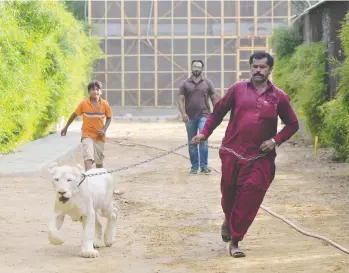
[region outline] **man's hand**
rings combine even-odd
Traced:
[[[265,141],[261,144],[260,149],[262,152],[267,153],[268,153],[274,150],[275,149],[275,145],[272,140],[268,140],[266,141]]]
[[[66,136],[67,132],[67,128],[65,126],[61,131],[61,136]]]
[[[200,134],[196,135],[194,138],[193,136],[192,143],[195,144],[199,144],[203,142],[204,140],[205,142],[205,136],[203,134]]]
[[[97,131],[98,133],[98,135],[103,136],[105,135],[105,129],[102,129]]]
[[[187,114],[183,114],[182,117],[182,119],[184,123],[188,123],[189,122],[189,118]]]

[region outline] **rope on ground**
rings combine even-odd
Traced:
[[[275,213],[268,208],[261,206],[261,208],[273,216],[281,220],[290,226],[295,229],[299,232],[304,235],[322,240],[328,243],[347,254],[349,254],[349,249],[346,248],[342,246],[323,236],[311,233],[304,230],[300,228],[290,221],[286,219],[282,216],[276,213]]]
[[[282,216],[272,211],[272,210],[261,205],[260,208],[267,212],[276,218],[277,218],[281,220],[302,234],[310,237],[322,240],[338,249],[347,254],[349,254],[349,249],[346,248],[323,236],[311,233],[304,230],[299,227],[289,220],[288,220]],[[168,150],[148,145],[144,144],[132,143],[128,144],[124,144],[121,142],[119,142],[119,145],[126,146],[130,146],[130,145],[143,147],[155,149],[163,151],[168,151]],[[189,157],[186,156],[182,154],[175,152],[172,153],[183,157],[184,158],[189,160]],[[213,170],[217,173],[221,174],[221,172],[220,172],[214,168],[211,167],[212,171]]]

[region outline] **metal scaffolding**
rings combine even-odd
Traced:
[[[88,7],[89,21],[92,27],[89,34],[101,38],[101,47],[106,55],[106,59],[97,60],[94,70],[94,78],[101,80],[104,85],[104,94],[112,106],[174,106],[179,84],[190,75],[191,60],[200,59],[205,62],[204,75],[213,81],[217,91],[223,95],[225,90],[236,80],[243,80],[249,78],[249,68],[248,59],[253,50],[268,50],[267,40],[271,36],[273,27],[283,24],[289,24],[291,16],[291,1],[257,0],[223,1],[198,0],[180,1],[173,0],[133,1],[126,0],[118,1],[89,1]]]

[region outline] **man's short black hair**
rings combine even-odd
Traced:
[[[192,67],[193,65],[193,63],[196,62],[200,62],[202,64],[202,68],[204,68],[204,62],[201,60],[193,60],[191,64]]]
[[[251,66],[252,62],[253,64],[253,59],[257,59],[258,60],[262,59],[267,58],[267,63],[270,68],[272,68],[274,64],[274,58],[268,53],[264,51],[258,51],[254,53],[250,56],[249,62]]]
[[[91,89],[93,89],[97,87],[98,89],[102,89],[102,84],[101,82],[97,80],[93,80],[93,81],[89,83],[87,89],[88,89],[88,93]]]

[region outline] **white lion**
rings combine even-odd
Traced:
[[[98,242],[102,237],[102,216],[107,218],[107,226],[104,235],[104,242],[107,247],[112,246],[116,229],[117,209],[113,208],[113,177],[109,174],[100,174],[93,176],[84,178],[83,174],[87,175],[100,172],[104,172],[107,170],[102,168],[96,169],[92,169],[84,173],[80,164],[76,167],[64,166],[59,166],[55,163],[49,167],[49,171],[52,175],[52,180],[56,195],[52,220],[50,221],[48,238],[51,243],[55,245],[60,245],[64,242],[61,237],[59,231],[64,221],[65,215],[69,215],[73,221],[81,221],[83,228],[81,256],[88,258],[93,258],[98,257],[99,253],[97,249],[99,246]],[[119,195],[123,193],[114,192]]]

